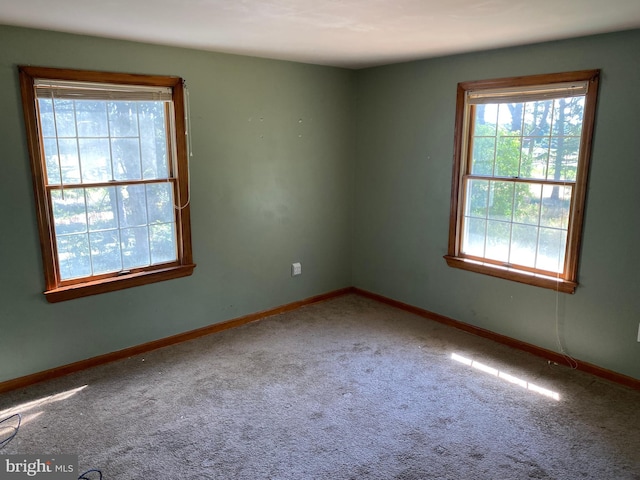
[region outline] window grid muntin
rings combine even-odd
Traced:
[[[105,101],[105,105],[107,116],[107,140],[109,151],[109,161],[111,176],[110,181],[115,181],[115,175],[113,161],[113,151],[112,147],[113,145],[111,131],[111,124],[109,110],[108,105]],[[82,183],[86,183],[83,177],[81,177]],[[73,99],[74,111],[76,103]],[[82,160],[80,157],[80,164],[82,164]]]

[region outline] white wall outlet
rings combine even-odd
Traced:
[[[291,276],[296,276],[301,275],[302,271],[301,263],[297,262],[291,265]]]
[[[638,336],[637,341],[640,342],[640,324],[639,322],[638,332]]]

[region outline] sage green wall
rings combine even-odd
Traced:
[[[347,70],[17,28],[0,26],[0,123],[2,174],[0,181],[0,266],[0,381],[10,379],[273,307],[351,285],[350,245],[351,237],[350,201],[352,197],[354,88],[355,73]],[[177,75],[186,79],[190,90],[193,146],[191,203],[194,257],[197,267],[192,277],[50,305],[44,299],[42,269],[17,72],[18,64],[127,72]],[[290,264],[302,261],[303,275],[292,279]]]
[[[353,285],[556,351],[556,325],[570,353],[583,360],[640,379],[640,345],[636,340],[640,311],[639,279],[640,191],[634,183],[639,176],[640,30],[524,47],[441,58],[353,72],[346,70],[0,26],[0,132],[3,173],[0,183],[0,263],[4,270],[0,279],[0,382],[348,286]],[[187,80],[191,94],[194,157],[192,163],[192,218],[194,257],[198,266],[192,277],[50,305],[43,298],[43,278],[16,68],[18,64],[179,75]],[[449,268],[443,260],[447,242],[456,83],[460,81],[601,67],[602,76],[586,215],[579,290],[572,296]],[[293,261],[302,261],[304,275],[292,279],[288,270]]]
[[[556,308],[559,332],[569,353],[577,358],[640,379],[640,344],[637,339],[640,316],[640,187],[640,30],[627,32],[373,68],[358,72],[358,133],[354,223],[354,285],[456,319],[556,351]],[[447,250],[456,84],[461,81],[587,69],[600,68],[602,72],[585,221],[579,287],[573,296],[447,267],[442,257]]]

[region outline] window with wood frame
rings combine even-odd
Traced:
[[[444,257],[450,266],[573,294],[578,283],[578,265],[599,74],[598,70],[585,71],[459,83],[457,95],[454,160],[448,254]]]
[[[195,266],[192,260],[190,224],[187,146],[183,81],[178,77],[137,75],[23,66],[19,70],[44,269],[47,301],[56,302],[191,275]]]

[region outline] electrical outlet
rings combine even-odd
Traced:
[[[301,267],[301,263],[297,262],[291,265],[291,276],[296,276],[301,275],[302,271]]]
[[[639,322],[638,332],[638,336],[637,341],[640,342],[640,324]]]

